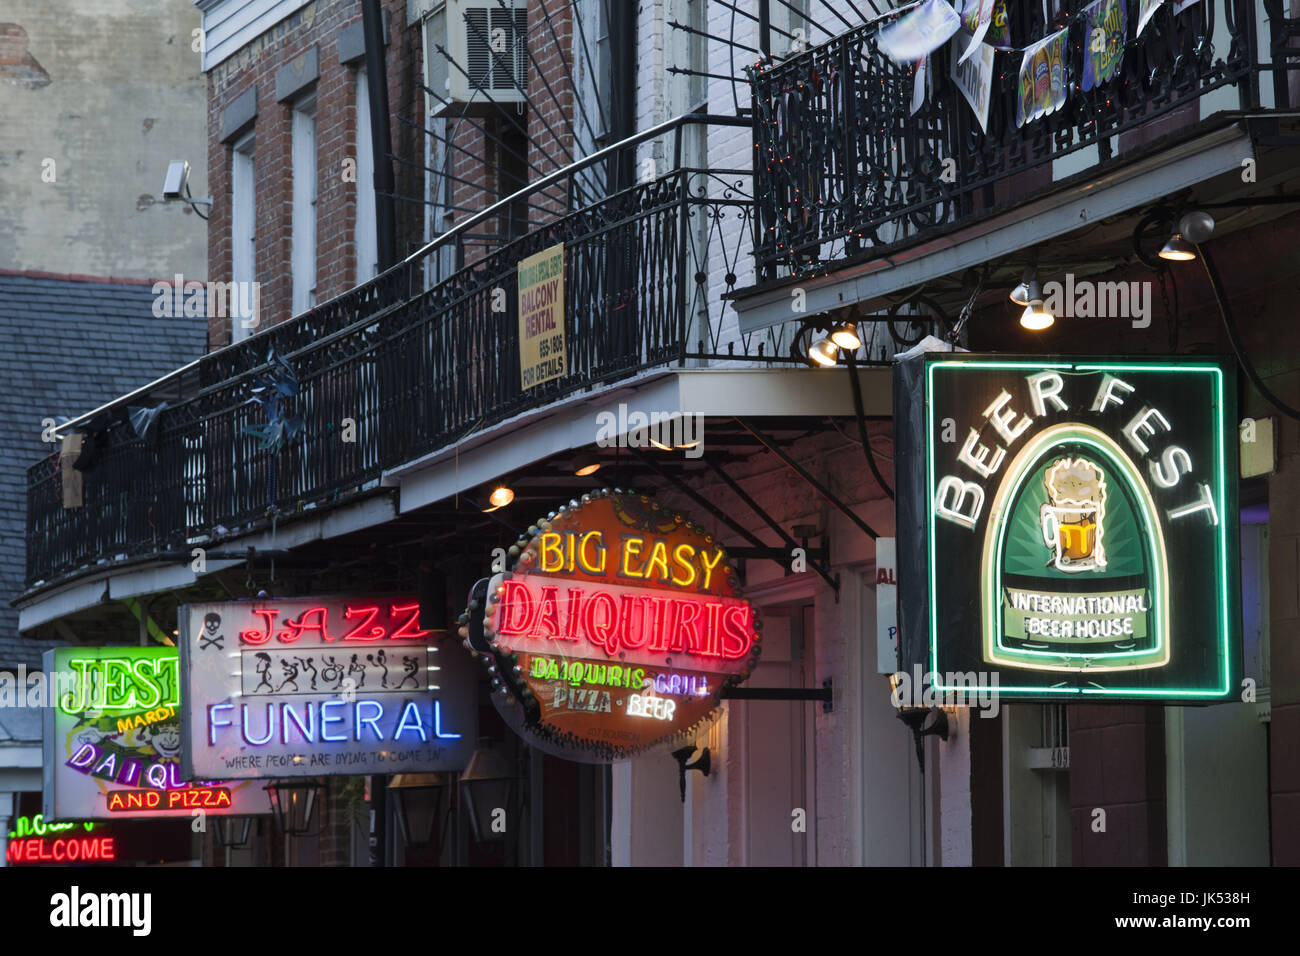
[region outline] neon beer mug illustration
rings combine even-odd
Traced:
[[[1049,468],[1045,477],[1049,500],[1039,508],[1043,540],[1051,556],[1049,562],[1059,570],[1072,573],[1103,568],[1107,565],[1102,542],[1106,489],[1104,478],[1099,468],[1084,458],[1061,458]]]

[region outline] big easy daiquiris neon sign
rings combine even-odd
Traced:
[[[759,625],[722,547],[702,528],[640,494],[604,491],[588,495],[540,521],[517,546],[515,568],[496,579],[488,597],[485,628],[513,701],[524,709],[523,729],[535,741],[574,760],[617,760],[664,742],[687,737],[714,715],[722,689],[749,676],[759,654]]]

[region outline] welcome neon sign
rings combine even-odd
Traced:
[[[188,702],[184,722],[186,772],[242,778],[463,769],[476,741],[475,689],[469,660],[441,634],[419,628],[419,603],[408,596],[385,598],[337,597],[192,605],[181,608],[182,670]]]
[[[582,761],[619,759],[694,731],[713,715],[722,689],[747,677],[759,655],[759,626],[723,550],[708,533],[645,496],[606,491],[591,494],[539,522],[536,535],[519,543],[519,556],[512,571],[494,582],[485,612],[485,629],[514,703],[523,710],[523,729],[545,748]]]

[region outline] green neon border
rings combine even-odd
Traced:
[[[1219,598],[1219,657],[1222,686],[1218,688],[1101,688],[1039,686],[1033,687],[999,686],[998,693],[1081,699],[1085,696],[1168,699],[1223,698],[1231,691],[1231,661],[1229,612],[1231,603],[1227,562],[1227,516],[1225,496],[1226,485],[1224,443],[1226,407],[1223,398],[1223,369],[1216,365],[1171,363],[1159,365],[1102,361],[1043,363],[1039,362],[989,361],[975,359],[927,362],[925,386],[926,446],[927,553],[930,643],[929,669],[932,676],[940,673],[938,664],[937,579],[935,564],[935,517],[931,499],[934,492],[934,430],[933,377],[935,369],[1021,369],[1086,371],[1113,371],[1171,373],[1211,373],[1214,377],[1214,398],[1220,426],[1216,431],[1215,452],[1216,504],[1221,518],[1217,537]],[[933,682],[932,689],[943,692],[962,691],[965,687],[949,686]]]

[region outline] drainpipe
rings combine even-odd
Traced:
[[[381,274],[397,262],[396,247],[394,194],[395,190],[392,166],[388,92],[383,38],[383,20],[379,0],[362,0],[363,26],[370,113],[377,233],[378,269]]]

